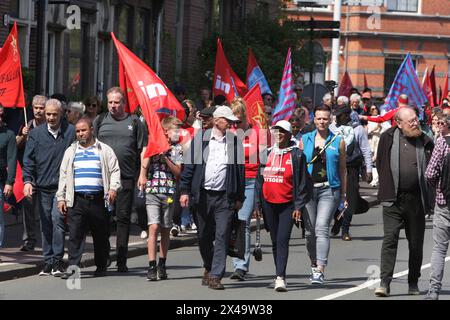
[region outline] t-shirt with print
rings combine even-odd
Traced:
[[[263,172],[264,181],[263,188],[263,195],[265,200],[270,203],[285,203],[293,201],[293,176],[292,165],[291,152],[286,152],[282,155],[279,154],[275,155],[272,151],[268,157],[267,164]]]
[[[151,157],[149,163],[148,180],[146,184],[146,193],[157,194],[175,194],[176,184],[176,178],[170,170],[165,161],[160,159],[159,155]],[[183,150],[181,144],[175,144],[171,146],[171,149],[165,155],[176,165],[181,165],[183,157]]]

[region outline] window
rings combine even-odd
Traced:
[[[384,81],[384,92],[385,96],[387,96],[394,80],[398,70],[404,60],[405,56],[400,55],[398,56],[394,56],[386,57],[385,60]],[[411,59],[412,57],[413,66],[416,66],[416,63],[417,57],[412,56]]]
[[[150,16],[149,11],[145,10],[140,10],[136,12],[135,25],[135,37],[134,42],[135,40],[134,46],[135,50],[134,53],[147,64],[150,65],[151,60],[149,56],[150,55],[149,50],[149,34],[151,34],[151,27],[149,16]]]
[[[15,17],[19,17],[19,0],[10,0],[10,8],[9,12],[11,16]]]
[[[296,7],[315,8],[327,8],[328,6],[329,5],[333,3],[333,1],[325,0],[297,0],[293,2],[298,6]]]
[[[80,30],[78,29],[70,30],[69,35],[69,54],[68,67],[67,90],[67,96],[71,99],[80,99],[81,95],[82,64],[82,54],[83,50],[82,46],[85,27],[85,24],[82,24],[82,29]]]
[[[418,0],[387,0],[387,10],[389,11],[410,12],[417,12],[418,10]]]
[[[131,34],[130,17],[131,11],[129,7],[128,6],[124,6],[120,8],[120,13],[118,19],[118,39],[128,47],[130,47]]]

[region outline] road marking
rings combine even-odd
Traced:
[[[364,283],[352,288],[347,289],[322,297],[315,299],[316,300],[330,300],[338,298],[343,296],[348,295],[353,293],[370,287],[379,283],[380,279],[376,280],[371,280],[367,281]],[[407,270],[397,273],[393,275],[393,279],[399,278],[403,276],[407,275],[409,270],[407,268]],[[431,264],[429,262],[428,264],[422,265],[421,270],[425,269],[430,268]],[[446,256],[445,261],[446,262],[450,261],[450,256]]]

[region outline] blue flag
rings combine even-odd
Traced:
[[[249,49],[248,63],[247,68],[247,86],[249,91],[257,84],[259,84],[260,88],[262,94],[268,93],[272,94],[272,93],[269,86],[267,81],[261,69],[257,63],[255,58],[251,49]]]
[[[386,112],[397,108],[397,102],[399,95],[404,94],[408,95],[409,104],[418,108],[421,112],[421,118],[422,116],[423,110],[422,106],[427,102],[427,98],[424,93],[412,61],[410,54],[408,53],[405,59],[399,68],[393,83],[382,107]]]

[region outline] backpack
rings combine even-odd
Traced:
[[[443,164],[441,175],[441,189],[448,206],[450,203],[450,152],[448,153],[447,153],[444,159]],[[446,143],[450,146],[450,137],[446,136],[445,139]]]
[[[351,143],[347,146],[346,155],[346,166],[349,167],[359,167],[363,165],[363,159],[364,161],[363,155],[359,146],[359,144],[355,137]],[[353,128],[356,128],[359,124],[355,125],[352,125]]]

